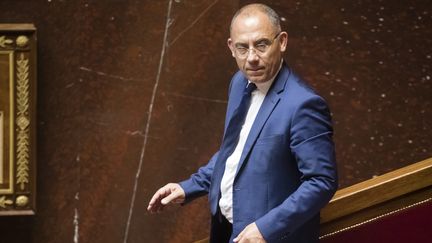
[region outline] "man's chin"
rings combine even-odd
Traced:
[[[257,75],[251,76],[253,75],[248,75],[247,77],[249,81],[256,83],[261,83],[266,81],[264,75]]]
[[[249,81],[250,80],[252,82],[263,82],[265,81],[265,77],[264,73],[248,72],[247,71],[246,75]]]

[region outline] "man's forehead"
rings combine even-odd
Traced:
[[[264,25],[269,24],[271,25],[269,18],[266,14],[263,13],[258,11],[253,11],[255,12],[249,12],[243,13],[235,17],[233,24],[234,26],[239,25],[237,26],[242,26],[249,27],[257,25]]]
[[[273,31],[273,26],[268,17],[265,15],[261,13],[258,13],[254,14],[244,14],[237,16],[233,23],[231,30],[231,36],[244,33],[251,33],[256,32],[263,33],[270,32],[267,34],[271,34]]]
[[[243,18],[240,23],[246,26],[247,27],[251,27],[259,25],[261,20],[256,16],[250,16],[246,18]]]

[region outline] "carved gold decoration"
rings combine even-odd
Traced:
[[[0,219],[4,216],[35,215],[36,209],[36,152],[36,111],[37,63],[36,48],[37,44],[36,29],[33,24],[0,23],[0,129]]]
[[[26,36],[20,35],[22,36],[17,37],[16,42],[17,46],[21,47],[25,47],[28,44],[29,40]]]
[[[27,196],[21,195],[22,196],[18,196],[16,199],[16,205],[20,207],[23,207],[27,205],[29,201],[29,198]]]
[[[17,184],[19,184],[21,190],[24,190],[25,184],[29,182],[29,130],[30,120],[28,115],[29,103],[29,70],[28,59],[25,58],[23,53],[21,53],[17,62],[17,113],[16,124],[18,125],[17,140]]]
[[[30,123],[30,122],[27,118],[22,116],[23,117],[18,117],[17,120],[17,124],[20,128],[20,129],[24,130]]]
[[[5,36],[0,36],[0,47],[5,48],[7,44],[8,45],[13,43],[13,40],[9,39],[8,38],[7,40]]]
[[[2,197],[0,197],[0,207],[2,208],[6,208],[8,204],[9,205],[12,205],[13,203],[13,201],[6,199],[6,197],[4,196]]]

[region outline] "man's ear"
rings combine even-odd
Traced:
[[[279,38],[280,40],[279,45],[280,43],[280,48],[281,52],[284,52],[286,50],[288,42],[288,33],[284,31],[282,31]]]
[[[231,38],[228,38],[227,43],[228,46],[232,54],[232,57],[235,57],[233,42]]]

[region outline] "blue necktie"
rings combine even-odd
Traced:
[[[222,145],[219,151],[219,155],[214,168],[211,182],[212,184],[211,191],[212,195],[219,194],[218,199],[220,196],[220,184],[224,173],[226,161],[228,157],[232,154],[238,142],[241,129],[244,123],[251,101],[251,95],[252,91],[256,89],[256,85],[252,83],[248,83],[243,92],[243,95],[240,103],[236,110],[234,111],[232,116],[227,127],[222,143]],[[216,210],[218,207],[218,200],[213,200],[211,206],[212,210]]]
[[[231,119],[229,122],[227,129],[224,136],[223,143],[221,148],[224,152],[223,154],[227,156],[231,155],[237,145],[239,138],[240,132],[244,123],[251,101],[251,93],[256,89],[256,85],[253,83],[248,83],[244,90],[242,98],[240,103],[236,110],[235,110]]]

